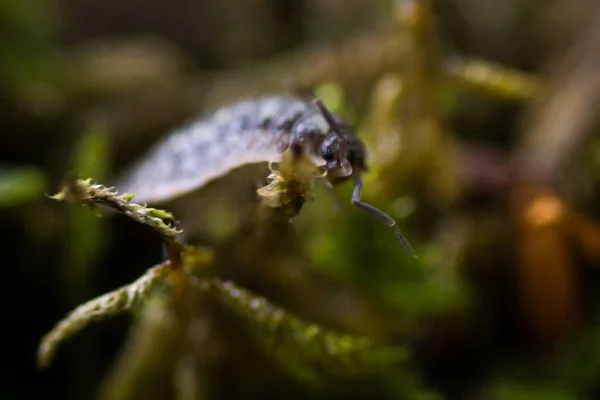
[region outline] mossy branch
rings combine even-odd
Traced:
[[[540,92],[542,86],[538,77],[532,74],[510,68],[503,65],[480,59],[462,59],[455,57],[445,63],[445,72],[452,78],[466,87],[483,92],[495,97],[503,98],[508,100],[525,101],[533,100]]]
[[[405,359],[407,355],[405,349],[379,346],[366,339],[336,332],[304,321],[296,316],[273,305],[267,300],[237,286],[231,282],[224,282],[217,279],[211,279],[200,282],[201,288],[205,290],[216,300],[230,309],[245,320],[259,345],[287,371],[297,378],[305,381],[316,382],[325,374],[329,376],[348,376],[354,373],[361,373]]]
[[[375,368],[406,357],[404,349],[377,346],[367,339],[335,332],[307,322],[271,304],[266,300],[234,285],[205,275],[202,279],[193,280],[199,289],[243,318],[249,326],[257,341],[274,360],[295,377],[305,381],[318,382],[322,375],[344,377],[358,373],[371,372]],[[173,261],[169,260],[149,270],[140,278],[131,284],[92,300],[78,307],[73,311],[42,339],[38,352],[38,364],[43,367],[49,364],[61,343],[79,332],[92,322],[130,310],[149,298],[152,290],[169,276],[177,288],[180,277],[189,283],[186,268],[175,268]],[[66,186],[54,199],[68,201],[73,203],[108,206],[127,215],[138,222],[152,227],[161,234],[167,243],[174,243],[178,246],[170,248],[176,252],[177,265],[193,269],[210,261],[210,254],[199,249],[184,247],[175,240],[175,234],[180,233],[162,220],[173,220],[171,214],[131,203],[132,195],[118,195],[114,189],[95,184],[90,179],[75,181]],[[265,193],[268,200],[277,200],[272,204],[266,204],[279,210],[296,211],[296,204],[288,204],[288,197],[300,197],[302,203],[310,192],[310,186],[318,174],[318,169],[313,162],[302,155],[287,153],[278,171],[273,173],[273,183]]]
[[[91,323],[121,313],[131,310],[150,297],[153,289],[169,277],[176,288],[182,288],[182,283],[188,281],[188,276],[183,264],[193,269],[209,264],[212,260],[212,253],[203,249],[182,245],[174,238],[180,232],[165,221],[175,221],[173,215],[168,212],[132,203],[134,195],[128,194],[119,195],[114,189],[93,183],[91,179],[80,179],[67,183],[59,193],[50,197],[59,201],[65,201],[76,204],[101,205],[111,208],[126,215],[136,221],[152,228],[161,235],[167,246],[170,259],[150,269],[136,281],[81,305],[70,313],[42,338],[38,351],[38,367],[45,367],[49,365],[60,344],[78,333]]]
[[[70,313],[62,320],[48,333],[42,339],[38,349],[38,366],[43,367],[48,366],[61,343],[72,337],[93,322],[131,310],[148,297],[153,289],[165,279],[172,269],[169,260],[150,269],[138,279],[132,283],[82,304]]]
[[[172,268],[178,268],[182,266],[181,254],[183,247],[176,239],[176,235],[182,232],[173,227],[177,222],[172,214],[164,210],[152,208],[145,205],[141,205],[131,202],[136,194],[123,194],[119,195],[115,188],[109,188],[102,185],[93,183],[92,178],[80,179],[68,182],[58,194],[49,197],[58,201],[65,201],[76,204],[85,204],[90,206],[99,205],[106,206],[131,218],[136,221],[153,229],[162,237],[165,243]]]
[[[283,153],[281,161],[276,170],[270,165],[271,174],[267,177],[270,183],[256,190],[263,204],[271,208],[275,208],[282,212],[290,218],[297,215],[305,202],[312,199],[312,186],[315,179],[323,178],[324,175],[315,162],[301,149],[294,150],[290,148]]]
[[[177,223],[172,214],[166,211],[137,204],[130,202],[136,194],[125,194],[119,195],[117,191],[113,188],[108,188],[99,184],[94,184],[92,179],[78,179],[67,183],[59,193],[50,197],[58,201],[65,201],[76,204],[86,204],[91,206],[96,204],[106,206],[126,215],[136,221],[152,228],[165,238],[169,238],[173,237],[182,232],[171,225]]]

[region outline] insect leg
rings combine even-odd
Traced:
[[[363,184],[362,179],[358,173],[354,173],[353,176],[355,186],[352,197],[352,205],[353,205],[367,212],[384,222],[393,229],[397,239],[401,244],[405,252],[414,259],[417,258],[416,254],[394,219],[382,211],[368,204],[361,201],[362,190]]]

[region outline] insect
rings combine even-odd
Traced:
[[[365,146],[351,126],[338,116],[329,111],[320,99],[310,101],[290,96],[270,96],[237,102],[213,114],[187,124],[156,145],[142,161],[136,165],[117,186],[124,191],[136,194],[136,200],[151,203],[170,200],[197,189],[237,168],[250,164],[281,161],[282,155],[289,148],[300,147],[316,165],[323,169],[323,177],[330,185],[336,185],[350,179],[355,183],[351,204],[380,219],[393,229],[396,237],[408,255],[416,259],[415,253],[393,218],[376,208],[361,201],[363,184],[361,174],[367,170]]]

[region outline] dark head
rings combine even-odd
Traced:
[[[346,180],[352,172],[362,172],[367,170],[366,161],[366,150],[364,144],[354,132],[353,128],[344,121],[332,115],[335,121],[336,127],[329,132],[323,141],[320,148],[320,155],[326,162],[325,167],[328,173],[328,180],[332,183],[339,183]]]

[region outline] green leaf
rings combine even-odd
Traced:
[[[12,207],[34,200],[43,196],[47,185],[47,179],[43,172],[35,167],[27,166],[25,167],[19,167],[12,169],[0,169],[0,208],[7,208]]]
[[[103,180],[108,168],[110,144],[110,139],[105,122],[101,115],[93,114],[88,122],[87,127],[78,141],[75,146],[72,157],[71,166],[74,172],[80,176],[93,177],[97,180]]]
[[[69,211],[69,226],[65,243],[64,282],[65,293],[71,301],[89,296],[93,291],[95,269],[105,252],[107,236],[107,221],[97,217],[97,213],[90,212],[88,208],[72,207]],[[95,114],[87,121],[87,126],[74,145],[70,161],[71,169],[76,175],[91,176],[100,180],[106,175],[109,161],[109,136],[104,121],[101,116]],[[67,200],[65,196],[66,192],[60,192],[55,199],[60,200]]]

